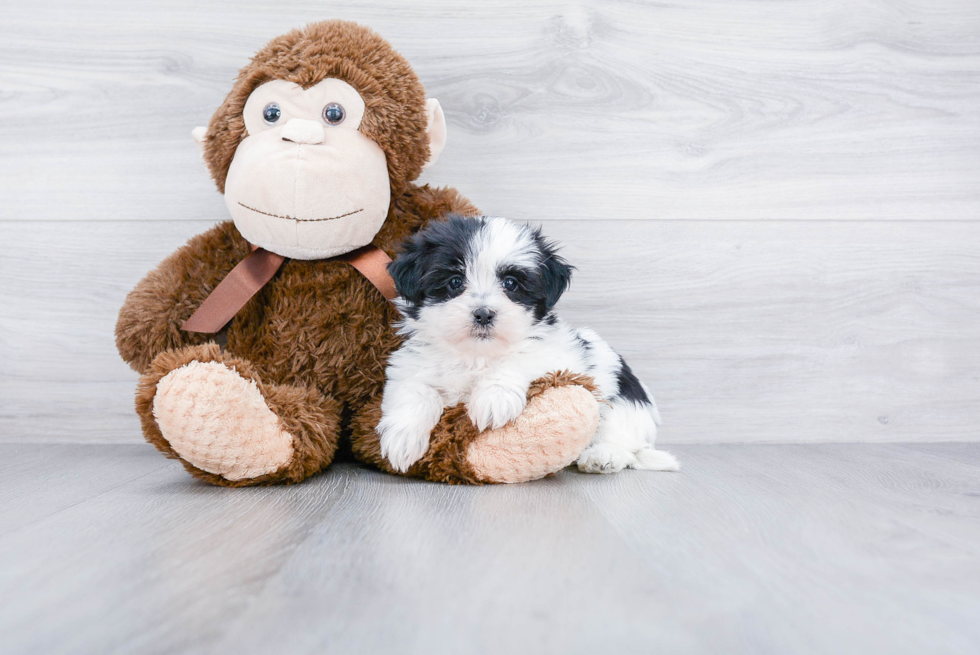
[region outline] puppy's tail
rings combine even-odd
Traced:
[[[662,423],[662,419],[652,393],[645,383],[639,382],[649,401],[649,410],[654,420],[655,425],[660,426]]]
[[[633,468],[641,470],[666,471],[677,471],[681,468],[677,459],[667,451],[659,450],[651,448],[645,448],[635,453],[636,462],[630,465]]]

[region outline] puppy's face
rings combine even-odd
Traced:
[[[555,247],[543,238],[538,231],[501,218],[466,218],[453,216],[444,221],[434,222],[411,239],[389,268],[400,295],[399,307],[405,317],[406,326],[430,340],[444,342],[465,353],[480,356],[495,356],[532,334],[535,326],[550,321],[550,311],[569,284],[572,268],[556,254]]]

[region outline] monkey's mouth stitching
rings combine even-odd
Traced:
[[[272,217],[300,222],[314,222],[334,220],[349,216],[363,211],[363,208],[346,213],[338,216],[332,217],[312,219],[303,219],[287,216],[282,216],[263,211],[247,206],[240,202],[237,203],[241,206],[251,211]]]

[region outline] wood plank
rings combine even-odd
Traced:
[[[150,445],[66,444],[23,444],[2,444],[3,459],[0,463],[0,474],[5,482],[0,487],[0,537],[34,523],[165,468],[182,470],[179,464],[161,457]]]
[[[238,490],[214,487],[193,480],[181,467],[146,445],[100,446],[105,474],[123,479],[142,466],[154,469],[138,478],[87,498],[94,473],[73,470],[73,452],[57,445],[63,456],[50,458],[65,484],[60,489],[63,499],[79,501],[47,517],[40,512],[25,525],[0,537],[0,585],[9,600],[0,611],[0,631],[4,636],[3,653],[189,653],[220,636],[228,619],[237,615],[320,519],[325,506],[336,502],[343,492],[344,476],[322,476],[302,486]]]
[[[980,391],[980,291],[976,270],[980,262],[971,225],[840,223],[813,224],[644,222],[618,221],[601,230],[588,222],[548,222],[547,233],[567,244],[566,256],[580,268],[562,312],[572,324],[593,326],[636,367],[658,396],[665,419],[664,440],[687,442],[976,441]]]
[[[567,257],[579,269],[559,310],[571,324],[595,327],[627,360],[656,393],[664,416],[663,443],[859,441],[976,441],[980,407],[980,258],[973,244],[980,242],[980,227],[972,223],[836,223],[611,221],[599,229],[589,221],[551,221],[545,233],[565,243]],[[113,342],[114,317],[126,293],[148,269],[206,224],[182,222],[5,223],[0,223],[0,241],[14,245],[0,261],[0,399],[0,441],[139,441],[139,427],[131,406],[136,376],[118,359]]]
[[[667,588],[692,591],[703,600],[690,611],[740,617],[729,623],[738,635],[740,652],[971,652],[980,642],[975,620],[980,582],[976,536],[980,524],[976,501],[978,449],[974,448],[973,466],[954,464],[889,445],[822,444],[757,446],[723,445],[678,448],[686,469],[666,490],[640,476],[619,476],[610,482],[586,477],[589,497],[635,552],[645,554]],[[918,444],[921,450],[942,455],[947,444]],[[929,583],[918,577],[929,568]]]
[[[5,653],[142,652],[398,652],[409,653],[510,652],[613,652],[974,653],[980,645],[980,548],[980,512],[975,501],[980,451],[976,444],[811,444],[803,445],[682,445],[675,449],[685,468],[675,475],[632,471],[613,476],[588,476],[569,470],[546,480],[515,486],[451,487],[403,479],[343,464],[299,486],[226,490],[200,484],[146,446],[49,446],[50,478],[36,480],[35,489],[54,479],[66,506],[53,514],[40,505],[22,526],[0,536],[0,595],[11,600],[0,612]],[[37,452],[0,443],[0,458],[16,469],[30,464]],[[104,474],[122,479],[155,461],[166,466],[92,495]],[[103,460],[104,473],[74,464],[87,448]],[[0,476],[0,498],[25,482]]]
[[[976,441],[972,442],[950,443],[945,444],[941,450],[936,450],[931,448],[927,445],[911,443],[903,443],[902,447],[924,455],[940,457],[960,463],[976,466],[980,465],[980,456],[977,452],[980,447]]]
[[[0,220],[217,220],[226,214],[188,136],[220,104],[238,68],[269,38],[310,21],[331,17],[356,19],[377,29],[412,61],[431,94],[442,99],[450,124],[450,146],[425,180],[457,186],[488,212],[545,219],[851,219],[978,220],[980,209],[980,6],[970,0],[917,0],[906,2],[801,0],[790,3],[690,0],[680,3],[638,3],[625,0],[474,3],[463,6],[456,0],[429,0],[419,3],[364,2],[329,6],[247,0],[207,4],[105,0],[95,4],[42,0],[5,7],[0,32],[0,197]]]

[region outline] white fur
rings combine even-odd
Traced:
[[[530,382],[552,372],[564,371],[591,376],[605,402],[601,407],[599,428],[591,443],[578,460],[580,471],[612,473],[627,467],[650,470],[678,470],[679,464],[669,453],[654,450],[659,415],[648,389],[649,403],[638,403],[618,396],[621,359],[592,329],[576,330],[557,318],[552,325],[535,321],[531,311],[506,296],[496,273],[505,265],[537,267],[542,259],[528,228],[494,217],[470,244],[465,263],[466,291],[447,302],[421,307],[416,320],[406,315],[399,330],[407,339],[389,360],[379,432],[382,452],[396,470],[405,471],[426,452],[430,433],[445,408],[465,401],[470,419],[479,430],[500,428],[522,414]],[[483,334],[474,325],[473,310],[486,306],[496,312],[491,335]]]
[[[388,459],[395,469],[403,472],[424,455],[428,447],[429,435],[437,423],[444,409],[442,399],[432,387],[419,381],[404,379],[401,383],[386,387],[382,403],[382,418],[378,427],[382,455]]]

